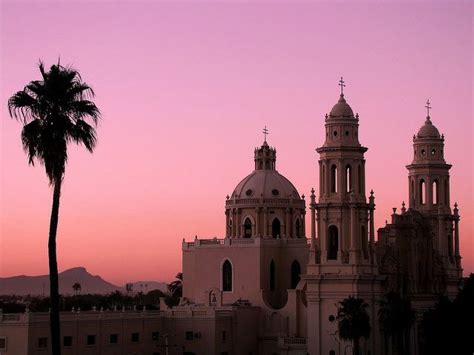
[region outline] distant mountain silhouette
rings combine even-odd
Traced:
[[[104,294],[116,291],[125,292],[125,286],[118,286],[106,281],[99,276],[90,274],[84,267],[75,267],[59,273],[59,292],[62,294],[73,294],[72,285],[77,282],[81,285],[81,289],[80,293],[85,294],[89,293],[94,294]],[[49,295],[49,275],[31,276],[20,275],[12,277],[0,278],[0,295]],[[166,284],[154,281],[141,281],[133,283],[133,292],[147,292],[155,289],[166,290]]]

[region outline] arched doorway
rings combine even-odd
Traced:
[[[232,265],[229,260],[227,260],[223,263],[222,268],[222,290],[228,292],[232,291],[233,287],[232,283],[233,285]]]
[[[273,291],[275,290],[276,276],[275,264],[273,260],[272,260],[270,264],[270,290]]]
[[[296,235],[297,238],[301,238],[302,234],[301,228],[301,224],[299,218],[297,218],[295,223]]]
[[[295,289],[297,286],[300,280],[301,268],[299,262],[296,260],[295,259],[291,265],[291,289]]]
[[[275,238],[280,237],[281,233],[281,224],[278,218],[274,218],[274,219],[272,223],[272,234],[273,238]]]
[[[327,246],[328,254],[328,260],[337,260],[338,248],[338,228],[333,225],[329,227],[328,232],[328,248]]]

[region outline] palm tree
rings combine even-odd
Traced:
[[[171,295],[171,297],[176,298],[178,298],[182,296],[182,288],[183,274],[184,273],[180,272],[175,277],[176,280],[172,281],[168,286],[168,289]]]
[[[415,311],[412,309],[410,301],[401,297],[397,292],[390,292],[380,301],[379,318],[380,324],[386,340],[386,345],[390,342],[397,344],[397,350],[398,354],[409,354],[409,348],[408,344],[409,332],[415,319]]]
[[[81,292],[81,284],[77,282],[75,282],[72,287],[75,292],[76,296],[80,290]]]
[[[83,82],[78,71],[69,67],[63,67],[59,63],[51,66],[49,71],[45,71],[43,63],[39,62],[39,69],[43,80],[32,81],[21,90],[16,93],[8,100],[8,105],[10,116],[15,118],[23,124],[21,136],[23,147],[28,156],[29,164],[34,165],[35,160],[44,165],[50,185],[54,188],[48,242],[51,310],[50,318],[52,355],[60,355],[59,293],[58,286],[58,272],[56,252],[56,238],[61,188],[68,156],[67,145],[71,142],[84,145],[91,153],[96,145],[96,133],[94,128],[100,116],[99,110],[93,102],[88,99],[94,96],[94,92],[87,84]],[[85,121],[91,118],[93,126]]]
[[[370,318],[367,312],[368,305],[363,299],[351,296],[339,302],[339,306],[337,315],[338,323],[338,329],[339,335],[342,340],[349,340],[353,342],[353,355],[359,355],[359,351],[360,347],[359,342],[360,338],[369,338],[371,330],[370,322]]]

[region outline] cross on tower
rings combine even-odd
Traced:
[[[346,85],[345,84],[345,80],[344,82],[342,75],[338,85],[341,87],[341,95],[343,95],[343,89]]]
[[[264,142],[266,142],[266,137],[269,133],[269,132],[266,126],[265,126],[263,130],[264,138]]]
[[[429,99],[428,99],[426,103],[425,109],[426,107],[427,111],[427,117],[430,117],[430,109],[433,107],[431,107]]]

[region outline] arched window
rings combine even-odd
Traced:
[[[438,204],[439,199],[438,195],[439,193],[438,182],[436,179],[432,184],[432,204]]]
[[[328,259],[331,260],[337,260],[338,248],[338,228],[333,225],[329,227],[328,232],[328,248],[327,246],[328,254]]]
[[[364,258],[364,259],[368,259],[368,249],[367,236],[365,226],[362,225],[361,228],[361,245]]]
[[[276,238],[280,236],[281,234],[281,226],[280,222],[278,218],[274,218],[273,222],[272,223],[272,234],[273,238]]]
[[[223,291],[232,291],[233,287],[233,283],[232,266],[229,260],[227,260],[223,263],[222,268],[222,287]]]
[[[361,193],[362,193],[362,172],[361,165],[358,165],[358,192]]]
[[[337,193],[337,169],[336,165],[332,165],[331,168],[331,192],[336,193]]]
[[[302,234],[301,228],[301,224],[299,218],[297,218],[295,223],[296,235],[297,238],[301,238]]]
[[[420,181],[420,192],[419,190],[420,198],[420,202],[421,204],[425,204],[426,202],[426,184],[424,180],[422,178]]]
[[[301,268],[299,262],[296,260],[295,259],[291,265],[291,289],[295,289],[297,286],[300,280]]]
[[[270,264],[270,290],[273,291],[275,290],[275,284],[276,280],[275,275],[276,273],[275,268],[275,264],[273,260],[272,260]]]
[[[327,182],[326,177],[325,170],[325,166],[323,163],[322,167],[322,171],[321,184],[321,192],[323,193],[327,192],[325,190],[326,180]]]
[[[348,165],[346,167],[346,172],[345,176],[346,180],[346,192],[350,192],[352,188],[352,178],[351,167],[352,166]]]
[[[252,223],[250,219],[248,218],[246,218],[244,222],[244,238],[250,238],[252,235]]]

